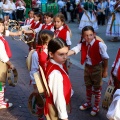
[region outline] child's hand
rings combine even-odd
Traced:
[[[105,78],[108,76],[108,72],[106,71],[104,71],[102,77]]]
[[[15,68],[16,67],[12,64],[11,63],[10,67],[13,71]]]

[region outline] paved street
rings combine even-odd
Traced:
[[[13,41],[10,36],[9,38],[7,38],[12,50],[13,56],[11,60],[16,67],[18,71],[19,75],[18,83],[16,87],[14,87],[14,88],[7,85],[6,95],[5,95],[9,100],[9,101],[13,103],[13,107],[6,110],[0,110],[0,120],[37,120],[37,118],[32,115],[31,114],[29,111],[27,106],[28,98],[32,90],[32,86],[29,85],[29,81],[30,79],[28,70],[26,68],[25,56],[26,56],[28,52],[28,48],[26,44],[21,41]],[[86,111],[81,111],[78,109],[81,104],[85,102],[85,87],[83,77],[83,66],[82,66],[79,64],[80,54],[71,57],[72,65],[69,71],[69,73],[71,80],[73,86],[74,94],[72,98],[71,105],[72,109],[70,110],[72,111],[70,115],[69,113],[69,120],[107,120],[106,116],[106,112],[108,111],[104,110],[100,105],[100,111],[97,116],[93,117],[90,114],[90,109]],[[106,37],[105,34],[106,26],[100,26],[98,32],[97,30],[97,35],[103,38],[103,39],[108,47],[108,53],[110,57],[109,62],[109,75],[110,73],[112,63],[114,60],[117,50],[120,46],[120,42],[110,42],[111,37]],[[72,37],[72,47],[76,45],[79,42],[80,38],[80,32],[78,29],[78,24],[76,23],[70,23],[69,25],[72,31],[73,36]],[[107,82],[104,82],[102,92],[102,100],[107,86]]]

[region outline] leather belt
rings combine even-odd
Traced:
[[[102,65],[102,62],[98,63],[100,64],[94,65],[90,65],[86,63],[85,66],[91,68],[101,65]]]

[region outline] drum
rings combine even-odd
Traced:
[[[109,85],[106,90],[103,101],[102,102],[102,107],[106,109],[108,109],[110,104],[112,100],[113,90],[114,92],[114,86]]]
[[[42,118],[44,114],[44,100],[45,102],[44,97],[42,94],[36,93],[35,94],[34,92],[30,94],[28,101],[28,108],[32,114],[33,115],[40,118],[41,117]],[[39,106],[39,110],[38,112],[38,108]]]
[[[28,45],[32,43],[33,45],[35,37],[35,33],[33,30],[33,33],[29,33],[25,34],[27,33],[24,34],[23,32],[21,36],[10,36],[14,39],[12,40],[17,40],[17,41],[21,40],[27,44],[28,44]],[[11,30],[9,31],[14,32],[22,31],[22,27],[19,25],[14,25],[11,29]],[[32,30],[31,28],[30,30]]]

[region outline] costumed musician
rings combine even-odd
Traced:
[[[36,43],[38,40],[38,32],[41,30],[42,26],[42,14],[40,13],[35,13],[34,16],[34,22],[31,24],[30,29],[33,29],[31,30],[24,30],[23,28],[23,31],[24,33],[29,35],[30,34],[34,35],[33,34],[33,30],[36,34],[35,33],[35,38],[34,42],[28,43],[29,47],[29,51],[36,48]]]
[[[63,14],[59,13],[56,15],[55,15],[53,20],[55,29],[54,34],[55,32],[55,37],[58,37],[64,40],[68,46],[70,49],[70,47],[72,43],[71,44],[71,40],[70,36],[71,38],[70,34],[71,32],[69,28],[65,23],[65,18]]]
[[[64,120],[68,120],[67,105],[68,107],[70,103],[70,99],[72,94],[72,89],[70,80],[68,75],[65,69],[64,70],[64,65],[63,65],[67,59],[67,54],[69,49],[65,41],[60,38],[56,38],[54,39],[53,39],[49,42],[48,47],[49,61],[48,61],[45,73],[48,86],[50,90],[50,96],[46,95],[45,108],[44,112],[47,120],[60,120],[58,119]]]
[[[41,30],[45,29],[50,30],[54,32],[53,18],[53,14],[49,12],[48,12],[44,14],[44,22],[42,26]]]
[[[13,107],[12,106],[13,104],[8,102],[8,99],[4,98],[4,94],[5,94],[4,90],[6,82],[8,68],[11,68],[13,70],[15,69],[14,65],[11,63],[10,59],[12,55],[8,42],[6,41],[3,35],[4,31],[5,33],[6,34],[4,35],[9,36],[9,35],[16,36],[21,34],[20,30],[19,32],[16,32],[14,33],[7,30],[5,30],[4,22],[0,17],[0,109],[5,108]]]
[[[31,65],[30,76],[31,79],[30,84],[32,84],[34,89],[33,93],[34,91],[34,93],[38,92],[36,84],[37,84],[35,81],[34,76],[33,76],[35,72],[37,72],[39,68],[39,64],[41,66],[44,72],[45,72],[46,68],[47,61],[48,55],[48,51],[47,47],[50,40],[53,39],[54,35],[54,33],[52,31],[48,30],[43,30],[41,31],[40,32],[38,38],[38,44],[36,46],[36,51],[33,52],[32,56],[31,60],[32,59]],[[39,106],[41,105],[36,105],[37,110],[37,114],[41,114],[40,112],[44,113],[43,112],[43,107]],[[42,120],[40,117],[39,120]]]
[[[70,29],[69,28],[65,23],[65,18],[63,14],[59,13],[55,16],[54,17],[54,21],[53,19],[55,31],[54,32],[56,39],[57,37],[60,38],[65,41],[68,46],[69,50],[72,43],[71,40],[71,34],[72,34]],[[67,74],[68,72],[67,60],[65,63]]]
[[[119,48],[114,62],[113,63],[111,72],[110,81],[109,79],[108,84],[112,84],[113,82],[114,88],[115,86],[114,92],[118,89],[120,89],[120,48]]]
[[[25,20],[24,25],[25,26],[26,25],[30,25],[34,23],[34,11],[32,10],[31,9],[28,13],[28,18]]]
[[[85,26],[82,30],[81,40],[79,44],[75,47],[71,49],[68,53],[68,56],[74,54],[76,54],[81,51],[81,64],[85,64],[84,74],[84,78],[86,89],[86,99],[87,99],[85,103],[78,108],[81,110],[85,110],[91,107],[91,103],[92,93],[94,93],[95,97],[94,105],[90,114],[93,116],[95,116],[99,111],[99,106],[101,95],[102,82],[102,78],[107,77],[108,63],[108,59],[109,57],[107,53],[107,46],[105,44],[98,40],[96,40],[96,36],[94,30],[92,26]]]

